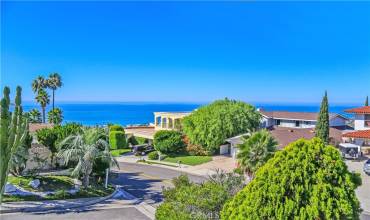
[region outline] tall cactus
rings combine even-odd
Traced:
[[[16,152],[18,146],[20,146],[25,140],[27,136],[28,126],[28,121],[23,115],[23,111],[21,105],[21,93],[22,89],[18,86],[16,90],[16,94],[14,111],[11,113],[9,108],[10,104],[10,89],[7,87],[4,88],[3,96],[5,96],[1,99],[0,110],[0,188],[0,203],[1,203],[5,187],[7,180],[9,169],[9,162],[12,154]]]

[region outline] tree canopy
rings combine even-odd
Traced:
[[[331,146],[327,146],[322,140],[315,138],[311,140],[299,140],[290,144],[283,150],[275,153],[274,157],[258,170],[254,179],[241,191],[231,200],[225,205],[221,213],[222,219],[330,219],[359,219],[360,205],[354,191],[361,183],[360,175],[349,172],[346,165],[337,149]]]
[[[217,151],[219,147],[226,139],[236,135],[248,132],[253,131],[259,127],[261,117],[259,113],[252,105],[239,101],[226,99],[222,100],[219,100],[212,103],[210,105],[204,106],[196,110],[190,115],[183,119],[183,130],[192,144],[196,144],[201,146],[211,153]]]

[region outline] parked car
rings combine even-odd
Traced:
[[[139,156],[143,156],[153,151],[154,151],[154,150],[153,146],[151,146],[147,144],[142,144],[144,145],[137,145],[133,147],[132,151],[135,155]]]
[[[368,159],[365,163],[363,169],[366,174],[370,175],[370,159]]]

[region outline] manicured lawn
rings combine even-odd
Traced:
[[[26,177],[15,177],[11,176],[8,178],[8,182],[21,187],[29,191],[38,192],[55,191],[55,194],[43,197],[37,196],[14,196],[4,195],[3,202],[31,201],[40,200],[49,200],[72,199],[78,198],[101,197],[106,196],[110,194],[114,191],[114,187],[109,186],[106,190],[103,185],[93,184],[89,187],[85,189],[81,187],[79,192],[73,195],[68,193],[67,190],[70,190],[74,188],[73,179],[68,176],[48,176]],[[31,180],[36,178],[39,179],[41,183],[38,189],[34,189],[27,185]]]
[[[112,156],[117,157],[121,155],[126,153],[131,152],[131,149],[127,148],[129,149],[122,149],[112,150],[110,151],[112,155]]]
[[[191,165],[197,165],[202,164],[208,162],[212,160],[212,157],[210,156],[200,156],[182,155],[179,155],[175,156],[168,156],[163,160],[167,162],[178,163],[178,161],[181,161],[182,164]]]

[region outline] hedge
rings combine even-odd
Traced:
[[[152,151],[154,152],[150,152],[148,155],[148,159],[152,160],[156,160],[160,157],[159,156],[157,151]]]
[[[174,154],[185,149],[185,144],[183,140],[181,132],[175,131],[166,130],[162,130],[155,133],[153,142],[154,146],[155,149],[160,152],[166,154]]]
[[[112,150],[126,148],[127,146],[125,135],[125,133],[121,131],[110,131],[109,136],[110,149]]]

